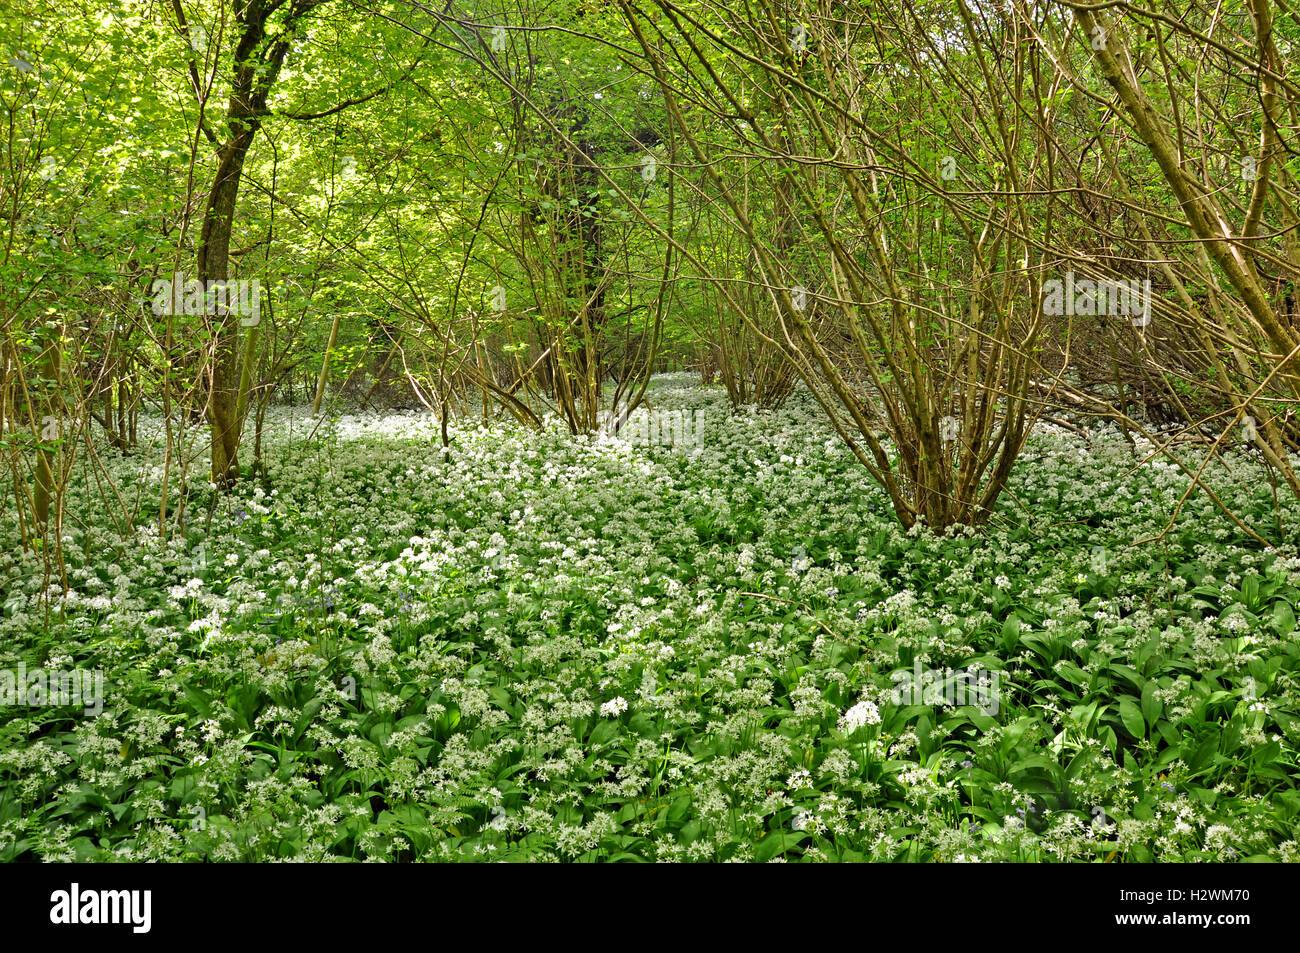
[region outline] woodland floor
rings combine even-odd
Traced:
[[[1173,528],[1156,543],[1189,483],[1182,470],[1107,430],[1085,437],[1039,425],[988,528],[946,534],[902,530],[882,494],[801,393],[776,414],[729,414],[724,393],[673,375],[654,382],[655,409],[691,409],[703,423],[699,445],[681,449],[498,425],[454,427],[450,463],[442,463],[436,422],[428,413],[333,417],[316,435],[304,409],[273,409],[268,425],[269,491],[250,481],[215,502],[206,484],[191,492],[184,535],[120,538],[87,467],[69,492],[66,510],[101,522],[64,524],[70,592],[46,602],[43,559],[0,537],[0,668],[102,671],[104,707],[0,706],[0,859],[206,859],[1083,860],[1300,860],[1300,643],[1294,634],[1300,591],[1300,503],[1283,493],[1279,524],[1267,475],[1246,456],[1211,465],[1205,476],[1228,507],[1282,544],[1272,553],[1244,534],[1202,493],[1191,496]],[[896,696],[899,674],[975,669],[999,689],[973,706]],[[141,459],[103,451],[129,505],[156,512],[162,459],[139,480]]]

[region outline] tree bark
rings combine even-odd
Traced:
[[[288,8],[280,33],[268,42],[267,29],[270,15],[282,5],[276,0],[250,0],[245,7],[236,6],[235,18],[242,31],[235,53],[230,102],[225,124],[227,135],[218,148],[218,165],[206,202],[196,265],[200,283],[229,279],[230,244],[240,181],[245,161],[263,117],[267,115],[266,101],[289,51],[292,32],[305,15],[326,0],[298,0]],[[233,310],[216,316],[208,407],[211,430],[211,474],[213,483],[223,484],[239,477],[237,454],[242,428],[239,411],[240,378],[239,317]]]

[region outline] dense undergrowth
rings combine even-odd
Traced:
[[[948,534],[901,530],[884,497],[800,394],[780,413],[728,415],[724,396],[673,378],[656,380],[654,405],[698,410],[702,445],[684,450],[510,428],[459,427],[444,464],[435,420],[424,414],[340,417],[308,442],[312,424],[300,409],[274,411],[269,433],[270,491],[250,481],[229,497],[196,492],[183,536],[120,538],[108,522],[65,530],[72,591],[43,604],[44,566],[11,538],[0,540],[0,665],[103,671],[103,714],[67,707],[0,707],[0,860],[530,859],[761,860],[1300,860],[1297,695],[1300,506],[1283,498],[1279,525],[1266,473],[1242,456],[1205,474],[1224,503],[1281,545],[1270,553],[1242,532],[1201,492],[1190,498],[1173,528],[1156,542],[1188,484],[1184,472],[1105,431],[1086,439],[1044,424],[1035,430],[991,527]],[[897,704],[898,672],[973,668],[999,677],[994,705]],[[140,457],[103,459],[153,507],[161,472],[139,483]],[[105,513],[90,475],[69,492],[69,514]]]

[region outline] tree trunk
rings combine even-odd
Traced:
[[[242,168],[262,119],[267,113],[266,102],[290,48],[296,24],[324,0],[296,0],[285,15],[282,31],[267,45],[267,18],[282,5],[278,0],[249,0],[247,6],[236,8],[236,21],[243,29],[234,56],[231,98],[225,123],[227,136],[218,149],[218,166],[207,198],[197,259],[198,279],[206,287],[208,282],[229,279],[229,250]],[[213,483],[222,484],[239,477],[237,454],[242,428],[239,411],[241,369],[239,349],[239,315],[230,308],[216,318],[208,409],[211,428],[211,471]]]

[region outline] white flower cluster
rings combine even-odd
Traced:
[[[600,708],[600,714],[604,717],[617,717],[628,710],[628,704],[625,698],[618,696],[603,703]]]
[[[881,724],[881,717],[878,707],[874,702],[867,700],[862,700],[847,710],[841,717],[839,721],[839,730],[849,733],[867,725]]]

